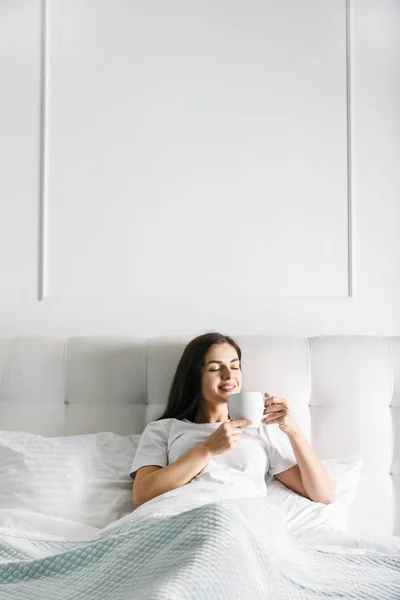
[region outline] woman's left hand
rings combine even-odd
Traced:
[[[281,430],[288,435],[296,433],[300,430],[299,429],[285,399],[269,395],[268,393],[264,393],[265,405],[264,413],[269,415],[261,421],[266,424],[278,424]]]

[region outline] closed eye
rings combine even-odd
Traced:
[[[220,370],[219,368],[217,369],[209,369],[210,372],[215,372]],[[231,370],[240,370],[240,368],[238,367],[231,367]]]

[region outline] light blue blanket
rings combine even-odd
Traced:
[[[288,534],[280,514],[265,498],[221,500],[174,516],[129,521],[117,529],[106,532],[98,539],[87,542],[59,542],[0,537],[0,600],[204,600],[290,600],[344,600],[400,600],[400,556],[331,554],[311,549],[296,541]]]

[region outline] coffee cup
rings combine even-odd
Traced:
[[[259,427],[264,416],[265,401],[262,392],[247,392],[243,391],[241,392],[230,395],[227,402],[228,411],[231,419],[235,420],[238,419],[247,419],[252,421],[252,424],[248,427]]]

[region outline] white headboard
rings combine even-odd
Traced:
[[[383,534],[400,533],[400,490],[400,337],[328,336],[309,338],[234,336],[242,349],[244,388],[268,392],[285,398],[289,401],[298,423],[321,458],[344,458],[363,456],[364,464],[359,490],[351,515],[351,526],[354,531]],[[0,339],[0,429],[25,431],[54,436],[110,431],[122,434],[140,433],[148,421],[158,417],[165,403],[174,371],[188,338],[154,338],[148,339],[112,337],[60,338],[27,337]]]

